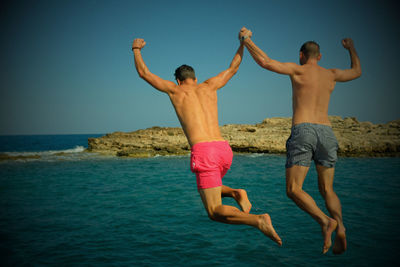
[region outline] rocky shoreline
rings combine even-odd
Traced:
[[[121,132],[116,132],[97,138],[89,138],[87,151],[110,155],[125,157],[137,157],[141,158],[159,155],[186,155],[190,153],[190,148],[181,128],[159,127],[150,128],[127,133]],[[371,157],[392,156],[400,156],[400,120],[396,120],[385,124],[374,124],[370,122],[360,122],[355,118],[342,118],[338,116],[329,116],[334,131],[339,143],[339,149],[338,154],[341,156]],[[291,124],[291,118],[267,118],[260,123],[252,125],[242,124],[233,124],[221,126],[222,137],[229,141],[233,151],[237,153],[261,153],[282,154],[286,153],[285,147],[286,141],[290,134]]]

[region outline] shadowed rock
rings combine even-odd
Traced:
[[[4,153],[0,153],[0,161],[13,160],[22,160],[33,159],[37,159],[42,158],[38,155],[9,155]]]
[[[97,138],[90,138],[88,141],[88,151],[119,156],[132,157],[151,157],[157,155],[185,155],[190,153],[190,148],[181,128],[156,127],[145,129],[127,133],[117,132]],[[339,143],[339,155],[346,156],[400,156],[400,120],[393,121],[385,124],[373,124],[370,122],[360,122],[355,118],[347,118],[343,119],[338,116],[329,116],[334,131]],[[260,123],[255,125],[235,124],[231,124],[220,127],[223,138],[229,141],[233,151],[239,153],[267,153],[282,154],[286,152],[285,147],[286,141],[290,134],[291,126],[291,118],[267,118]]]

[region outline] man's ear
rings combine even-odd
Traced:
[[[181,83],[182,82],[178,79],[176,79],[176,80],[179,86]]]
[[[321,52],[317,58],[317,61],[321,61],[320,60],[322,56]]]
[[[198,81],[197,78],[197,76],[194,81],[195,81],[196,85]]]
[[[302,65],[305,60],[305,58],[304,53],[300,51],[299,56],[299,61],[301,65]]]

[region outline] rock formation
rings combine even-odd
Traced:
[[[22,160],[37,159],[41,158],[40,155],[9,155],[5,153],[0,153],[0,161],[15,160]]]
[[[144,130],[140,130],[128,133],[117,132],[97,138],[90,138],[88,141],[88,151],[119,156],[136,157],[150,157],[158,155],[184,155],[189,154],[190,148],[181,128],[171,128],[153,127]],[[339,143],[339,155],[346,156],[400,156],[400,120],[393,121],[385,124],[373,124],[370,122],[360,122],[355,118],[347,118],[343,119],[338,116],[329,116],[334,131]],[[291,124],[291,118],[268,118],[256,125],[236,124],[225,125],[221,127],[221,132],[224,139],[228,140],[234,152],[243,153],[274,153],[278,154],[285,153],[285,147],[286,141],[290,134]]]

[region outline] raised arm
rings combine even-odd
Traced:
[[[204,83],[207,83],[210,87],[215,89],[217,90],[221,88],[226,85],[227,82],[235,75],[238,70],[242,60],[243,56],[243,49],[244,51],[243,43],[241,43],[229,67],[229,68],[224,71],[223,71],[216,76],[205,81]]]
[[[283,63],[273,59],[269,58],[267,54],[260,49],[250,38],[252,34],[251,31],[243,27],[239,35],[248,50],[257,64],[259,64],[261,67],[277,73],[282,74],[290,75],[294,74],[297,64],[293,63]]]
[[[134,54],[135,66],[139,76],[151,85],[158,90],[169,94],[173,92],[176,87],[176,84],[170,81],[166,80],[165,80],[150,72],[143,60],[141,53],[141,49],[145,46],[146,42],[142,39],[135,39],[132,46],[132,50]]]
[[[344,70],[338,69],[332,69],[333,72],[335,76],[335,81],[342,82],[344,82],[352,80],[357,78],[361,76],[361,67],[359,58],[355,49],[354,46],[353,40],[349,38],[346,38],[342,40],[343,47],[349,51],[351,62],[351,68],[349,69]]]

